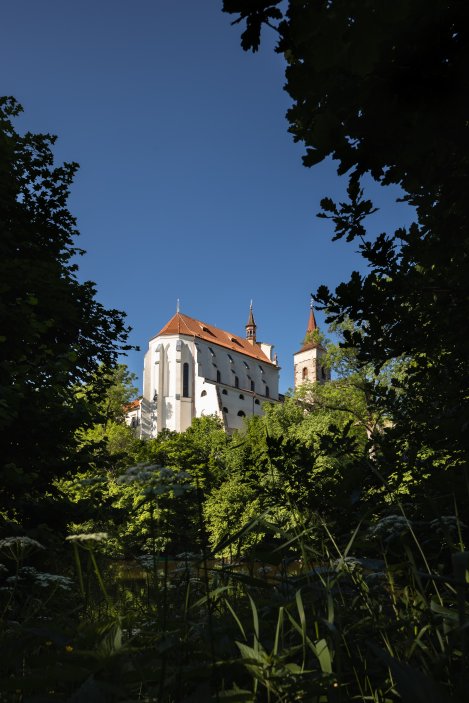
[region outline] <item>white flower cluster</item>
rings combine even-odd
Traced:
[[[20,581],[32,581],[37,585],[43,588],[52,587],[58,588],[62,590],[70,590],[73,586],[73,581],[68,577],[50,573],[37,571],[34,567],[27,566],[20,568],[17,575],[8,577],[5,582],[12,585]]]
[[[383,542],[388,543],[394,539],[402,536],[411,530],[412,524],[408,519],[400,515],[390,515],[383,518],[377,523],[368,529],[368,533],[371,538],[379,537]]]
[[[4,553],[4,555],[15,560],[17,560],[23,557],[27,554],[38,549],[45,549],[43,545],[31,538],[26,536],[14,536],[1,539],[0,542],[0,551]]]
[[[70,535],[66,537],[66,541],[89,542],[102,542],[108,537],[108,533],[104,532],[98,532],[94,533],[87,533]]]
[[[459,518],[453,515],[449,515],[445,516],[441,516],[435,519],[430,522],[430,528],[434,531],[440,534],[450,531],[456,531],[458,527],[465,528],[466,526]]]

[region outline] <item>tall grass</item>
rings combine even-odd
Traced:
[[[461,521],[446,517],[425,525],[414,525],[402,515],[388,516],[375,525],[358,524],[350,537],[343,539],[317,518],[313,533],[303,524],[283,536],[283,545],[273,547],[266,561],[257,561],[255,552],[249,561],[231,563],[218,557],[232,543],[236,543],[262,522],[265,533],[280,531],[264,514],[242,529],[228,534],[212,552],[205,547],[200,554],[183,554],[175,561],[154,552],[146,569],[135,562],[133,570],[121,569],[103,553],[104,542],[73,541],[75,583],[59,589],[50,578],[47,586],[41,585],[40,552],[4,560],[8,570],[3,574],[2,597],[0,701],[11,703],[46,701],[154,701],[165,703],[180,701],[309,701],[313,703],[356,701],[420,703],[464,702],[469,688],[467,650],[469,553],[465,551]],[[73,561],[70,557],[65,576],[70,577]],[[27,566],[35,558],[35,573]]]

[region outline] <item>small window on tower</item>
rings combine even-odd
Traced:
[[[307,380],[308,378],[308,368],[306,367],[304,367],[302,371],[302,378],[303,380]]]

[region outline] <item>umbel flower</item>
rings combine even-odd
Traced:
[[[41,549],[45,549],[45,547],[35,540],[26,536],[12,536],[0,540],[0,551],[5,557],[13,560],[16,562],[23,560],[27,555],[34,551]]]
[[[76,542],[80,542],[84,543],[89,542],[101,542],[108,538],[108,532],[97,532],[95,533],[89,533],[75,534],[67,536],[66,539],[67,541]]]

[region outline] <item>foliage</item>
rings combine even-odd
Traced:
[[[28,133],[22,136],[15,131],[13,120],[22,109],[11,97],[0,100],[0,206],[1,210],[0,279],[1,296],[0,427],[2,451],[1,503],[4,514],[36,523],[43,520],[38,509],[43,492],[51,490],[51,479],[80,462],[76,444],[76,430],[91,423],[89,402],[75,393],[77,385],[86,386],[95,375],[101,363],[110,368],[115,364],[118,354],[126,349],[127,332],[123,313],[105,309],[95,298],[95,285],[90,282],[80,283],[77,278],[76,257],[83,253],[75,246],[76,222],[66,207],[69,190],[77,164],[54,166],[52,148],[56,137]],[[94,392],[99,395],[106,385],[106,378],[94,386]]]
[[[242,36],[243,49],[258,50],[262,24],[274,26],[279,36],[277,50],[286,56],[286,89],[293,101],[287,115],[294,139],[305,144],[304,165],[311,166],[330,156],[338,161],[339,174],[348,174],[348,200],[338,204],[324,197],[320,216],[331,220],[335,228],[335,239],[355,240],[370,271],[365,276],[356,272],[333,293],[321,285],[316,298],[327,310],[329,323],[351,320],[355,327],[346,334],[345,344],[357,350],[359,362],[378,368],[403,358],[409,362],[386,393],[386,406],[394,421],[385,428],[389,446],[379,470],[387,476],[394,462],[412,464],[410,470],[417,473],[424,454],[427,474],[442,467],[440,493],[446,493],[448,471],[454,468],[455,492],[460,491],[468,455],[469,394],[468,337],[462,333],[468,314],[468,211],[467,207],[468,165],[467,94],[464,81],[468,71],[468,5],[455,1],[375,3],[371,0],[319,0],[307,3],[291,0],[286,4],[264,1],[225,0],[224,9],[247,23]],[[381,185],[398,184],[418,221],[393,233],[382,233],[373,241],[367,237],[365,223],[375,206],[365,198],[362,185],[366,173]]]

